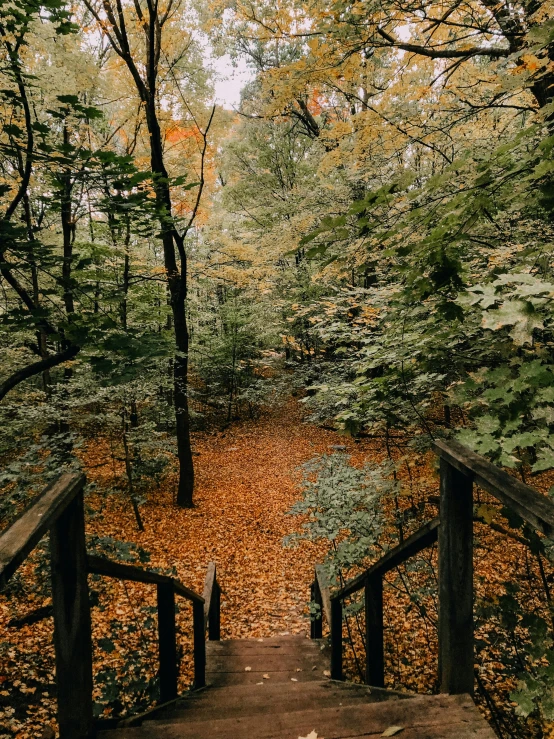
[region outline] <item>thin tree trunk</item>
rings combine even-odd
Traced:
[[[125,463],[129,494],[138,529],[140,531],[144,531],[144,527],[139,508],[135,496],[134,486],[132,472],[132,467],[128,442],[125,417],[124,415],[123,420],[124,429],[123,430],[123,442],[125,457]]]

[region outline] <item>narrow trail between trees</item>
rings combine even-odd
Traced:
[[[283,548],[283,538],[298,528],[298,520],[286,513],[299,496],[300,466],[317,454],[331,453],[333,445],[344,445],[348,453],[363,455],[362,445],[302,421],[302,407],[294,400],[258,420],[237,424],[222,432],[198,435],[194,442],[196,473],[195,509],[189,510],[177,509],[172,502],[175,481],[171,476],[141,509],[146,531],[142,533],[137,531],[130,507],[121,496],[111,499],[92,524],[95,533],[135,542],[151,553],[151,566],[175,567],[182,582],[201,591],[207,563],[215,560],[222,589],[222,630],[226,638],[256,637],[308,631],[307,605],[314,564],[323,557],[322,547],[305,543],[296,549]],[[88,475],[103,487],[112,472],[108,465]],[[87,466],[94,467],[96,456],[102,453],[102,447],[92,443],[85,456]]]

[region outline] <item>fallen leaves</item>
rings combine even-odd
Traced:
[[[390,726],[380,735],[383,737],[390,737],[395,736],[399,734],[404,731],[404,727],[400,726]]]
[[[232,427],[226,432],[195,437],[197,486],[195,509],[184,511],[172,505],[176,477],[169,477],[141,508],[147,531],[138,533],[127,498],[102,492],[113,485],[113,475],[125,472],[119,462],[100,464],[111,458],[108,441],[96,437],[84,454],[90,479],[98,484],[97,491],[88,497],[87,506],[98,514],[88,519],[88,533],[136,542],[151,553],[150,567],[173,568],[181,582],[201,592],[208,561],[216,561],[222,590],[222,634],[224,638],[254,638],[261,643],[270,636],[308,632],[307,604],[314,563],[323,560],[323,547],[305,543],[295,550],[282,548],[282,537],[292,532],[299,522],[285,514],[298,496],[298,466],[315,455],[330,451],[338,435],[303,423],[297,405],[291,404],[267,418]],[[55,715],[51,618],[20,629],[6,628],[10,618],[46,604],[43,597],[34,597],[30,587],[24,607],[18,597],[0,599],[0,640],[8,643],[1,680],[0,725],[19,739],[35,736]],[[110,620],[121,622],[116,648],[111,652],[95,650],[95,674],[100,670],[121,670],[123,654],[135,654],[143,676],[155,675],[157,668],[156,625],[135,629],[141,605],[155,608],[155,589],[135,583],[100,580],[91,584],[100,592],[103,610],[92,609],[96,642],[109,639]],[[429,693],[436,679],[436,642],[429,643],[417,610],[405,608],[400,594],[386,587],[387,635],[387,685]],[[484,527],[478,523],[478,535],[487,542],[486,556],[476,549],[476,569],[485,579],[476,585],[499,593],[499,582],[521,557],[520,545],[495,534],[483,534]],[[178,616],[179,644],[184,649],[179,688],[184,691],[192,679],[192,634],[190,609],[181,602]],[[356,460],[381,454],[375,442],[346,443]],[[498,671],[491,661],[482,674],[497,682]],[[125,696],[124,711],[132,709],[132,696]],[[33,582],[24,566],[21,570],[23,581]],[[345,667],[354,663],[345,648]],[[271,676],[266,672],[256,684],[263,685]]]

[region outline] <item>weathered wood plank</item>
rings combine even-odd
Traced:
[[[246,667],[250,667],[252,672],[293,671],[298,667],[306,671],[311,671],[313,666],[320,666],[327,669],[326,661],[322,652],[310,654],[281,653],[269,652],[260,654],[256,652],[252,653],[231,655],[216,653],[210,650],[208,666],[210,672],[244,672]]]
[[[401,544],[389,551],[367,570],[351,580],[332,597],[346,597],[364,588],[367,578],[379,575],[383,577],[386,573],[426,548],[433,545],[437,540],[440,521],[438,517],[425,524]]]
[[[79,493],[83,489],[85,482],[85,476],[76,472],[62,475],[45,489],[0,537],[0,588],[4,586],[40,540],[48,531],[61,513]]]
[[[58,702],[58,719],[61,739],[84,739],[92,736],[93,725],[92,700],[93,681],[92,676],[92,653],[91,622],[86,562],[86,553],[82,480],[74,482],[81,487],[81,491],[66,504],[51,528],[50,541],[55,656],[56,660],[56,683]]]
[[[177,723],[152,722],[139,729],[106,735],[123,739],[139,738],[144,739],[196,739],[200,736],[210,735],[210,739],[280,739],[307,735],[314,730],[326,739],[347,739],[351,737],[378,737],[392,725],[402,726],[404,730],[398,737],[406,736],[417,739],[494,739],[494,734],[485,722],[468,696],[422,696],[406,700],[346,706],[322,707],[316,704],[308,705],[304,710],[266,714],[248,715],[248,706],[244,705],[245,715],[226,718],[212,718],[208,721],[196,721],[190,716],[189,720]]]
[[[262,684],[254,683],[228,686],[224,688],[216,688],[211,686],[206,690],[195,692],[164,709],[157,710],[156,719],[173,723],[180,720],[211,720],[213,716],[213,706],[217,705],[219,715],[227,717],[243,714],[247,709],[249,714],[266,713],[269,705],[272,712],[301,710],[314,705],[325,707],[354,705],[360,703],[365,704],[387,700],[410,699],[410,694],[373,688],[365,685],[326,680],[275,682],[266,679]]]
[[[264,644],[263,642],[250,644],[244,647],[236,642],[209,642],[207,645],[207,651],[209,656],[233,657],[237,656],[244,657],[255,655],[263,656],[264,655],[272,656],[276,655],[283,656],[293,656],[318,657],[321,653],[320,643],[317,641],[305,640],[307,645],[301,643],[291,644],[282,643],[280,644]]]
[[[289,634],[285,635],[244,639],[228,639],[208,644],[208,649],[215,650],[221,649],[228,646],[235,646],[241,650],[251,647],[258,647],[258,645],[263,645],[276,648],[285,646],[295,648],[298,644],[308,648],[313,648],[317,645],[312,640],[305,635],[301,634]]]
[[[359,704],[366,705],[373,701],[377,702],[382,699],[399,700],[392,694],[385,699],[380,695],[371,693],[369,688],[365,685],[365,691],[345,688],[329,690],[322,689],[320,682],[286,682],[272,683],[266,680],[263,685],[249,684],[240,686],[241,692],[233,692],[228,688],[215,688],[199,692],[199,701],[192,697],[179,703],[174,707],[157,714],[156,719],[168,723],[174,723],[191,721],[212,720],[214,716],[214,706],[217,706],[218,715],[228,718],[244,715],[247,710],[249,715],[267,714],[269,707],[272,714],[304,710],[308,706],[318,706],[322,708],[343,707]],[[334,684],[328,680],[327,685]]]
[[[442,692],[454,694],[473,693],[474,673],[473,594],[473,480],[455,468],[445,459],[440,458],[441,519],[439,538],[438,574],[439,578],[439,680]]]
[[[304,670],[301,672],[282,670],[284,671],[261,672],[213,672],[206,671],[206,684],[212,688],[223,688],[241,686],[247,685],[253,688],[260,683],[280,684],[284,683],[288,684],[294,682],[307,684],[316,680],[325,680],[324,670],[320,670],[316,672],[309,670]],[[267,679],[262,678],[265,673],[271,676]]]
[[[480,455],[475,453],[455,440],[446,441],[436,441],[433,446],[436,453],[443,459],[460,471],[473,477],[474,483],[495,497],[518,514],[533,527],[551,538],[554,532],[554,503],[549,499],[531,487],[521,482]]]

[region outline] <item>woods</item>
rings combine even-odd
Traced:
[[[290,629],[282,605],[293,609],[293,633],[308,633],[323,606],[312,576],[316,564],[329,580],[330,596],[445,513],[433,448],[458,442],[551,501],[554,488],[553,238],[554,234],[554,15],[550,3],[477,0],[264,2],[199,4],[192,0],[10,0],[0,7],[0,373],[0,513],[4,532],[61,473],[85,473],[86,548],[90,556],[147,566],[199,593],[209,562],[218,567],[223,635],[272,637]],[[548,738],[554,732],[553,532],[529,519],[526,505],[494,495],[478,481],[464,503],[465,545],[473,547],[473,580],[468,574],[463,600],[475,619],[475,701],[499,737]],[[385,688],[439,693],[444,676],[435,671],[440,622],[437,564],[456,531],[438,523],[430,545],[344,601],[340,615],[345,677],[360,683],[385,665]],[[50,564],[46,538],[2,587],[0,734],[23,738],[55,726]],[[125,586],[90,573],[95,719],[123,718],[157,703],[163,678],[151,667],[153,646],[143,633],[157,626],[156,606],[142,585]],[[263,566],[264,615],[236,596],[256,576],[249,559],[261,566],[266,538],[285,551],[292,589],[268,587],[276,573]],[[193,683],[193,631],[181,603],[177,611],[179,692]],[[383,634],[383,653],[365,662],[370,622]],[[232,539],[243,515],[252,551]],[[145,628],[131,625],[130,596]],[[249,78],[233,98],[241,68]],[[221,467],[231,478],[228,490],[219,477]],[[242,479],[259,491],[256,503]]]

